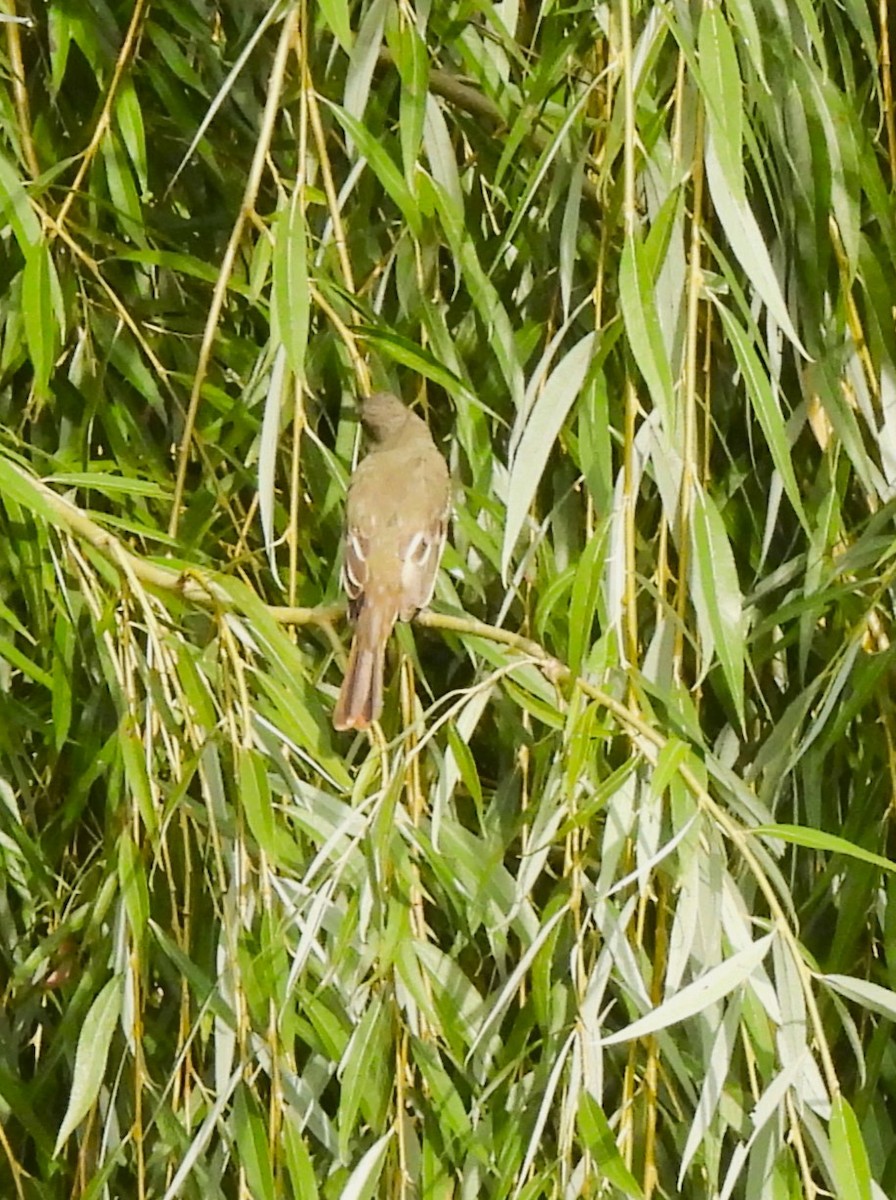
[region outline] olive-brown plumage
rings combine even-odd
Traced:
[[[345,550],[342,580],[349,602],[349,615],[356,626],[348,665],[333,717],[335,729],[365,728],[381,714],[385,647],[396,619],[409,620],[431,600],[447,529],[450,504],[450,486],[447,465],[434,443],[426,423],[392,394],[381,392],[360,401],[361,418],[370,440],[369,450],[352,475],[347,496]]]

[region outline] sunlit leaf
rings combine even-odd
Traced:
[[[620,270],[620,297],[627,336],[637,363],[647,383],[653,402],[662,414],[664,426],[671,433],[674,429],[672,394],[673,388],[671,368],[665,348],[654,303],[652,282],[648,276],[645,253],[639,238],[632,236],[626,239]]]
[[[720,660],[740,721],[744,719],[744,660],[745,656],[742,599],[734,556],[720,515],[710,496],[700,490],[696,495],[692,522],[696,586],[694,600],[705,627],[710,635],[708,650],[714,650]]]
[[[856,1117],[849,1103],[840,1095],[834,1099],[831,1121],[831,1143],[834,1173],[838,1196],[845,1200],[872,1200],[872,1184],[868,1156]]]
[[[729,958],[677,992],[647,1015],[616,1032],[601,1038],[606,1046],[642,1037],[698,1014],[731,992],[745,982],[769,951],[775,934],[771,933]]]
[[[547,460],[565,419],[581,388],[590,365],[595,343],[595,335],[589,333],[573,347],[554,368],[529,415],[510,470],[507,511],[502,554],[502,571],[506,572],[513,551],[546,466]]]
[[[122,1001],[122,977],[113,976],[94,999],[79,1032],[71,1087],[66,1112],[57,1136],[54,1155],[59,1152],[96,1102],[105,1077],[106,1064],[113,1034],[118,1022]]]

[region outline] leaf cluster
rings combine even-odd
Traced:
[[[330,1197],[886,1197],[896,1188],[894,895],[892,675],[896,146],[887,3],[630,4],[246,0],[21,0],[0,18],[0,741],[0,1191],[5,1197]],[[344,661],[338,579],[344,486],[358,447],[355,396],[387,387],[424,412],[452,467],[457,507],[433,611],[396,635],[381,731],[350,740],[328,721]]]

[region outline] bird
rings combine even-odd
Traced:
[[[382,714],[385,647],[397,618],[407,622],[430,603],[447,534],[451,503],[449,471],[425,421],[390,392],[376,392],[359,400],[360,417],[369,441],[368,451],[351,476],[346,502],[344,559],[341,576],[354,632],[347,668],[332,719],[335,730],[365,729]]]

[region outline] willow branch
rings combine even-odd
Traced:
[[[45,483],[8,459],[0,459],[0,490],[8,490],[19,503],[23,502],[22,484],[32,493],[30,508],[95,548],[123,575],[131,574],[145,585],[177,594],[198,606],[234,611],[240,606],[212,573],[196,569],[185,571],[150,562],[129,550],[122,541]],[[574,675],[570,668],[535,640],[469,617],[425,611],[416,618],[421,626],[487,639],[519,652],[528,661],[534,661],[552,683],[570,683],[616,718],[648,762],[655,765],[668,740],[633,708],[583,677]],[[675,769],[700,808],[734,846],[753,875],[769,907],[769,911],[790,952],[800,977],[825,1077],[832,1095],[839,1093],[839,1084],[812,986],[812,976],[785,910],[750,842],[750,831],[742,827],[710,794],[696,771],[684,760]],[[329,626],[344,614],[343,604],[312,607],[266,606],[270,617],[284,624]]]

